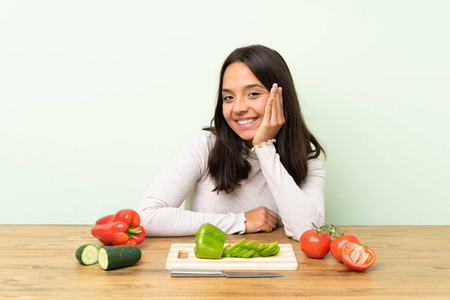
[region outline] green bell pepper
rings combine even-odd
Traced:
[[[199,258],[218,259],[222,258],[222,255],[226,238],[226,234],[220,229],[209,223],[205,223],[200,226],[196,233],[194,242],[196,243],[194,250],[195,256]]]

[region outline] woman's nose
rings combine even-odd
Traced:
[[[235,104],[233,108],[233,112],[237,113],[246,112],[248,110],[248,106],[246,101],[247,100],[241,97],[240,98],[236,98]]]

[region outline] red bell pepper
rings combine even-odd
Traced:
[[[106,245],[131,245],[135,246],[138,244],[142,243],[145,238],[145,230],[140,224],[140,217],[138,213],[131,209],[123,209],[114,214],[105,216],[97,220],[94,227],[92,228],[91,232],[93,236],[99,239],[99,241]]]

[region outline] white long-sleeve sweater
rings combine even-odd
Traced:
[[[272,140],[253,148],[248,159],[251,165],[248,178],[241,182],[241,187],[228,194],[224,192],[214,192],[215,185],[207,170],[208,157],[212,146],[216,137],[209,131],[201,131],[189,139],[169,164],[150,186],[139,206],[138,211],[141,217],[141,224],[145,228],[147,236],[179,236],[194,235],[201,224],[210,223],[218,227],[228,234],[238,233],[245,234],[245,212],[260,206],[265,206],[279,215],[279,223],[284,225],[285,232],[288,237],[298,240],[303,232],[311,228],[313,221],[318,227],[324,224],[324,194],[326,177],[322,162],[318,159],[309,159],[308,164],[308,173],[306,179],[298,186],[281,163]],[[180,207],[192,189],[192,193],[186,201],[184,209]]]

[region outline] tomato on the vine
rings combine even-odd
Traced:
[[[374,264],[376,257],[375,252],[370,248],[358,245],[360,243],[347,242],[342,248],[342,260],[345,265],[349,268],[356,271],[363,271],[369,268]]]
[[[361,244],[359,240],[355,235],[351,234],[345,234],[340,228],[333,225],[325,225],[321,227],[326,229],[329,233],[332,240],[330,244],[330,250],[332,254],[332,255],[337,261],[342,262],[342,247],[348,242],[353,242],[359,244]]]
[[[330,249],[330,245],[331,239],[329,235],[320,228],[317,228],[313,223],[314,229],[308,230],[303,233],[300,238],[300,246],[303,252],[308,256],[312,258],[323,258],[329,253]]]
[[[343,234],[332,240],[330,244],[330,250],[333,256],[337,261],[342,262],[342,248],[347,242],[351,242],[355,243],[359,245],[360,243],[359,239],[354,235],[352,234]]]

